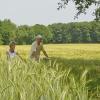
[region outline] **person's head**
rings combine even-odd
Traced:
[[[42,41],[43,40],[41,35],[37,35],[36,38],[37,43],[40,44]]]
[[[15,50],[16,43],[13,41],[12,40],[9,44],[10,50],[13,51]]]

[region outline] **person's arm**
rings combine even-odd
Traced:
[[[10,57],[8,51],[6,53],[7,59],[8,61]]]
[[[37,51],[33,51],[32,53],[32,57],[34,57],[36,52]]]
[[[48,55],[44,48],[45,47],[42,47],[42,51],[44,55],[48,58]]]
[[[35,56],[36,51],[32,51],[31,58],[34,58]]]
[[[31,49],[30,53],[31,53],[30,57],[33,58],[35,57],[36,51],[36,45],[34,44],[33,43]]]

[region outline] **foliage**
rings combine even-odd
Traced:
[[[46,26],[37,24],[33,26],[24,25],[18,26],[17,26],[9,20],[5,19],[4,21],[0,21],[0,44],[7,44],[12,40],[16,41],[18,45],[19,44],[31,44],[34,40],[36,35],[41,34],[43,37],[44,43],[100,43],[100,23],[98,22],[92,21],[94,22],[85,22],[69,23],[67,24],[59,23]]]
[[[65,8],[68,4],[68,3],[72,1],[73,2],[74,2],[77,12],[78,11],[75,17],[76,19],[78,16],[79,15],[82,13],[86,14],[87,8],[88,10],[90,6],[94,5],[96,7],[96,11],[95,8],[93,12],[96,18],[95,19],[95,20],[100,21],[100,0],[60,0],[62,1],[58,3],[58,10],[61,8]]]
[[[100,23],[98,22],[83,22],[81,23],[77,23],[61,24],[62,23],[57,24],[53,24],[48,26],[52,31],[53,37],[52,42],[55,43],[100,43],[100,39],[99,41],[100,37],[99,35],[100,33]]]

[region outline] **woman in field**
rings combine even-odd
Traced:
[[[19,54],[15,51],[16,43],[13,41],[9,43],[9,49],[6,53],[7,57],[7,59],[11,59],[16,57],[17,56],[21,58],[22,59]]]

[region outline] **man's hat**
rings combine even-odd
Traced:
[[[36,38],[37,39],[42,39],[42,36],[41,35],[37,35]]]

